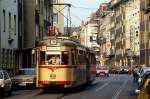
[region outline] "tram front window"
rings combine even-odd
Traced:
[[[61,64],[60,63],[60,55],[47,55],[47,58],[48,64],[57,65]]]
[[[46,57],[45,64],[50,65],[68,65],[69,63],[69,52],[65,51],[60,54],[47,54]]]
[[[69,52],[65,51],[63,52],[62,53],[62,64],[64,65],[68,65],[69,63]]]

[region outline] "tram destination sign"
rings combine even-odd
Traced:
[[[60,47],[47,47],[47,51],[49,51],[60,50]]]

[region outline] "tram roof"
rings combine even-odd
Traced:
[[[72,46],[83,46],[79,43],[71,40],[63,40],[61,43],[61,45]]]

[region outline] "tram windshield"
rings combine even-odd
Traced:
[[[52,65],[68,65],[69,63],[69,52],[65,51],[61,52],[46,52],[44,56],[44,52],[43,55],[41,52],[41,62],[42,60],[41,64]]]
[[[48,64],[57,65],[61,64],[61,61],[60,54],[50,54],[46,55],[47,62]]]

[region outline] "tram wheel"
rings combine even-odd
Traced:
[[[48,88],[46,87],[43,88],[43,93],[48,93]]]

